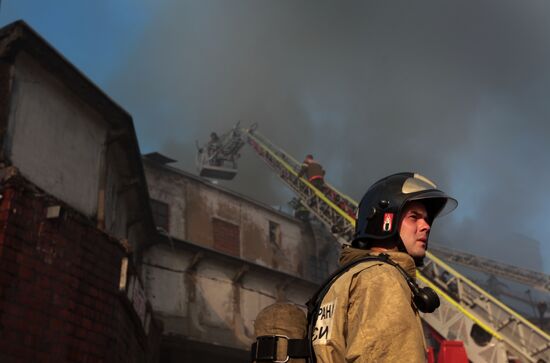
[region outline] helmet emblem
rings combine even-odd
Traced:
[[[382,228],[384,232],[391,232],[392,229],[393,219],[394,214],[392,213],[384,213],[383,224]]]

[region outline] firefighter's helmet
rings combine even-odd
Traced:
[[[420,201],[425,205],[430,225],[436,217],[444,215],[455,209],[457,205],[457,201],[438,189],[436,185],[429,179],[417,173],[404,172],[391,175],[379,180],[370,187],[363,197],[359,205],[354,239],[351,245],[358,246],[360,241],[367,244],[371,241],[386,241],[397,240],[400,219],[403,208],[406,203],[412,201]]]

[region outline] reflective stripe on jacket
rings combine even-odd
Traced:
[[[314,161],[311,161],[307,163],[305,162],[303,163],[298,175],[301,176],[305,174],[308,180],[310,181],[317,178],[321,178],[325,175],[325,171],[324,170],[320,164]]]
[[[396,268],[383,262],[369,261],[355,266],[336,280],[323,299],[313,334],[313,345],[317,363],[326,363],[407,362],[414,363],[425,362],[425,345],[421,322],[417,310],[412,301],[412,293],[405,280]],[[405,269],[413,279],[416,271],[413,259],[406,253],[387,251],[391,259]],[[343,251],[340,261],[342,265],[369,254],[376,254],[371,251],[348,248]]]

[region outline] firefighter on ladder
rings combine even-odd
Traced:
[[[312,154],[308,154],[303,162],[300,170],[298,174],[299,177],[306,176],[308,181],[316,188],[320,191],[324,193],[324,179],[325,171],[321,165],[316,161],[314,159]]]
[[[350,216],[355,217],[354,208],[347,205],[346,201],[342,198],[333,190],[330,187],[326,186],[324,181],[325,171],[321,165],[316,161],[314,159],[312,154],[308,154],[303,162],[300,170],[298,174],[299,177],[306,176],[308,181],[317,189],[324,194],[334,203]]]
[[[214,132],[212,132],[210,136],[210,141],[208,142],[207,149],[207,154],[209,158],[212,165],[218,166],[221,164],[219,158],[217,154],[221,148],[221,142],[219,136]]]

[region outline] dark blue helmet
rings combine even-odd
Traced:
[[[401,212],[406,203],[412,201],[421,201],[426,208],[430,225],[436,217],[444,215],[455,209],[457,205],[457,201],[438,189],[436,185],[426,177],[416,173],[406,172],[391,175],[379,180],[370,187],[363,197],[359,205],[354,239],[352,245],[357,247],[361,240],[363,246],[371,241],[398,241],[398,231]]]

